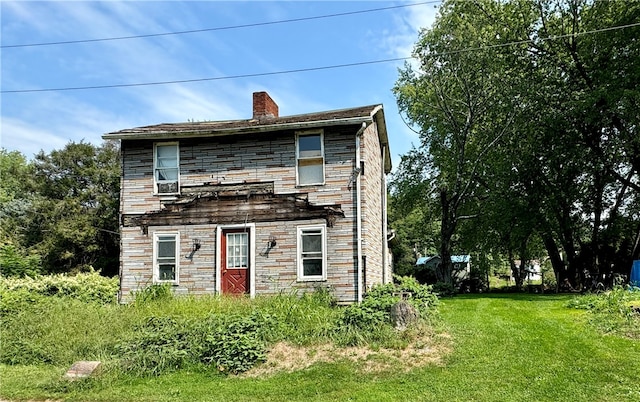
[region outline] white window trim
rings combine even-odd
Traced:
[[[154,180],[153,191],[154,195],[173,195],[180,194],[180,180],[181,176],[180,161],[180,146],[179,142],[158,142],[154,143],[153,152],[153,182]],[[157,176],[156,172],[158,168],[157,163],[157,146],[167,146],[169,145],[176,145],[176,156],[178,173],[177,178],[177,192],[171,192],[163,193],[158,191],[158,184],[163,183],[157,180]]]
[[[325,158],[324,135],[324,129],[316,129],[318,130],[297,131],[295,136],[296,158],[296,186],[305,186],[324,185],[326,180],[325,169]],[[301,184],[299,174],[299,161],[302,159],[322,159],[322,182],[312,183],[307,183]],[[321,151],[321,155],[318,157],[301,158],[299,154],[300,153],[299,146],[299,137],[309,135],[313,135],[316,134],[320,134]]]
[[[178,285],[180,276],[180,232],[174,231],[170,231],[168,232],[154,232],[153,237],[153,283],[168,283]],[[161,236],[175,236],[175,280],[161,280],[159,277],[158,254],[158,238]]]
[[[312,225],[305,225],[297,226],[297,248],[296,252],[297,266],[297,280],[300,282],[325,281],[327,280],[327,247],[326,224],[316,224]],[[322,275],[309,276],[305,276],[302,257],[302,233],[306,230],[319,230],[321,231],[322,241]]]

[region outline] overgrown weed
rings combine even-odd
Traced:
[[[589,322],[601,331],[605,333],[621,335],[629,338],[640,339],[640,314],[634,307],[636,303],[640,303],[640,290],[619,286],[611,290],[601,293],[588,294],[577,297],[568,302],[568,307],[587,310],[591,313]]]
[[[87,301],[78,292],[56,291],[56,296],[44,296],[53,287],[36,283],[35,288],[46,290],[31,293],[20,287],[2,287],[2,310],[8,312],[0,318],[4,334],[0,350],[0,364],[48,364],[60,367],[67,366],[77,360],[99,360],[124,374],[138,376],[156,375],[177,370],[189,369],[219,373],[240,373],[265,360],[267,347],[280,342],[301,346],[332,344],[340,347],[357,345],[375,350],[388,348],[397,350],[406,348],[416,335],[414,330],[396,331],[389,317],[389,308],[407,294],[411,294],[409,301],[420,313],[423,324],[434,314],[437,298],[429,288],[403,278],[399,284],[374,287],[367,295],[363,304],[346,307],[338,307],[330,289],[320,287],[313,292],[301,293],[290,291],[271,296],[245,297],[211,296],[174,296],[170,286],[154,285],[138,293],[133,303],[121,306],[111,299],[98,298]],[[72,289],[65,285],[56,289]],[[86,294],[96,295],[89,289]]]

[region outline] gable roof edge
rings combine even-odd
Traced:
[[[371,118],[375,121],[378,128],[378,133],[380,145],[384,148],[384,168],[385,174],[391,173],[392,165],[388,136],[384,114],[383,106],[380,104],[375,107],[371,113]]]

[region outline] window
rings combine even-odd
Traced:
[[[248,233],[244,232],[245,233],[226,233],[226,268],[248,268]]]
[[[154,151],[154,176],[156,187],[156,193],[161,194],[175,194],[179,192],[179,147],[177,143],[165,143],[163,144],[156,144]]]
[[[298,185],[324,184],[324,158],[323,135],[322,131],[315,131],[313,132],[303,132],[297,133],[296,142],[297,166],[297,175]]]
[[[325,233],[326,229],[324,225],[322,226],[310,226],[298,227],[298,280],[326,280],[326,240]]]
[[[154,236],[154,282],[163,282],[178,283],[178,268],[179,233],[156,233]]]

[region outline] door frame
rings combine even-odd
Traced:
[[[255,223],[245,223],[247,224],[218,225],[216,229],[216,262],[215,275],[216,281],[215,285],[217,294],[222,294],[221,283],[221,274],[220,270],[222,266],[221,255],[222,257],[222,241],[223,231],[230,229],[246,229],[249,235],[249,242],[248,246],[249,258],[249,294],[251,298],[255,298],[255,275],[256,271],[255,260],[255,240]]]

